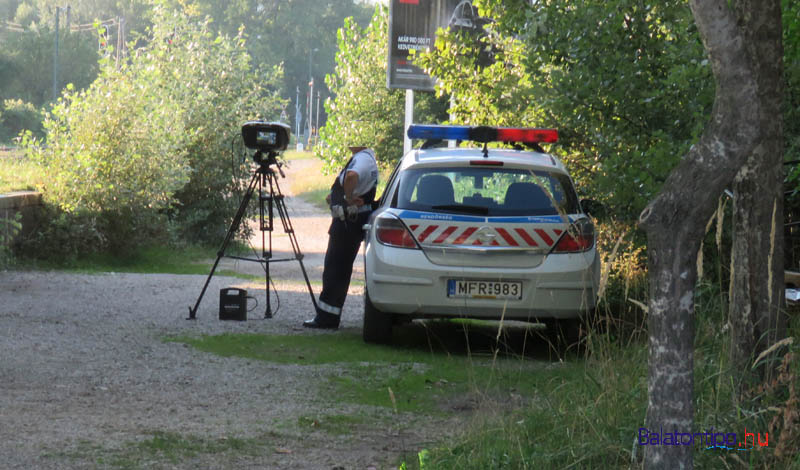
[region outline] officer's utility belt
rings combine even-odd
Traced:
[[[347,170],[355,157],[354,154],[345,165],[343,170],[336,177],[331,187],[330,194],[331,195],[330,206],[333,210],[333,206],[340,206],[344,208],[348,205],[345,199],[345,194],[344,189],[340,181],[343,175]],[[361,197],[365,205],[359,208],[359,212],[364,212],[372,210],[376,208],[374,203],[377,187],[377,182],[366,194],[356,196]]]
[[[345,192],[338,175],[330,189],[331,199],[331,207],[339,205],[338,206],[346,207],[348,205],[345,199]],[[377,185],[374,185],[367,193],[358,196],[364,201],[364,205],[359,208],[359,212],[365,212],[373,210],[373,206],[377,189]]]

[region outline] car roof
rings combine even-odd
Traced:
[[[430,148],[428,149],[413,149],[405,155],[401,162],[401,170],[420,167],[463,166],[469,166],[471,161],[480,160],[498,160],[503,162],[505,166],[512,168],[534,169],[552,171],[559,173],[568,174],[562,162],[550,154],[537,152],[504,148],[488,148],[488,157],[484,157],[484,152],[482,148]]]

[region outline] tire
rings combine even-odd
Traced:
[[[382,312],[373,305],[367,291],[365,291],[364,298],[363,336],[363,340],[368,343],[383,344],[390,344],[392,337],[393,316],[390,314]]]

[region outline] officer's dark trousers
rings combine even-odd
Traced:
[[[354,261],[358,253],[361,242],[364,237],[363,226],[369,218],[369,212],[359,214],[356,221],[344,221],[334,218],[329,229],[329,240],[324,262],[323,281],[322,293],[319,295],[318,310],[336,315],[340,315],[347,295]]]

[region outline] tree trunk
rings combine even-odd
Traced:
[[[752,362],[756,356],[786,335],[784,288],[783,210],[783,125],[781,104],[783,96],[783,57],[780,1],[737,0],[734,7],[745,36],[747,48],[756,65],[759,98],[762,104],[760,120],[763,131],[757,146],[734,180],[733,235],[730,308],[731,342],[730,354],[732,370],[744,375],[734,378],[743,385],[748,383]],[[761,379],[768,378],[780,362],[767,360],[758,370]]]
[[[716,84],[716,93],[712,117],[698,143],[692,147],[675,170],[670,174],[660,194],[649,204],[640,217],[640,224],[647,231],[650,280],[648,405],[646,426],[649,433],[658,433],[661,439],[671,432],[674,443],[675,433],[691,433],[693,429],[693,376],[694,292],[697,275],[696,258],[707,222],[717,207],[717,199],[752,152],[761,134],[759,126],[761,111],[754,65],[748,57],[743,34],[726,0],[691,0],[690,4],[711,64]],[[646,445],[645,450],[646,467],[669,469],[692,468],[692,445],[666,445],[662,439],[659,445]]]

